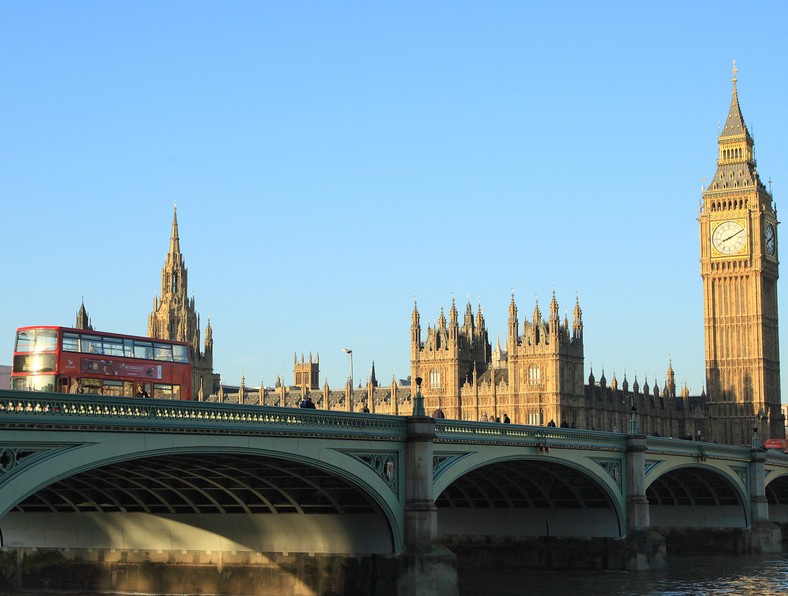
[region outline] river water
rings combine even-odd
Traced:
[[[788,554],[779,555],[759,556],[697,556],[669,558],[669,569],[665,571],[641,572],[637,573],[610,571],[550,571],[507,569],[459,569],[459,596],[497,596],[520,595],[577,596],[608,595],[612,596],[639,595],[701,596],[710,595],[788,595]]]
[[[669,558],[669,570],[647,572],[593,571],[552,571],[509,569],[458,569],[459,596],[509,596],[513,595],[578,596],[628,596],[633,595],[700,596],[715,595],[738,596],[765,596],[788,595],[788,554],[761,556],[694,556]],[[40,591],[13,592],[14,596],[90,596],[83,592]],[[137,593],[133,596],[154,596]],[[8,594],[0,590],[2,596]]]

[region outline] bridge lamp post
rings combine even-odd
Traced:
[[[630,434],[639,434],[638,422],[637,415],[637,408],[634,401],[634,394],[630,394],[630,409],[631,413],[630,424]]]
[[[352,413],[353,409],[353,359],[352,350],[348,348],[342,348],[342,351],[349,355],[350,367],[350,389],[348,398],[349,402],[349,409]]]

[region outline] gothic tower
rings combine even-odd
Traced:
[[[307,388],[311,390],[319,390],[319,353],[314,361],[311,351],[307,362],[302,354],[300,363],[294,353],[294,385],[297,387]]]
[[[443,410],[447,418],[461,419],[463,406],[460,396],[460,386],[469,380],[475,371],[480,373],[486,370],[491,358],[491,348],[480,306],[475,318],[469,302],[466,306],[462,325],[460,325],[458,313],[453,297],[448,322],[442,308],[436,327],[428,326],[424,343],[421,342],[421,330],[419,313],[415,303],[412,315],[411,338],[411,377],[414,382],[417,377],[422,377],[424,381],[422,388],[425,410],[430,413],[439,408]]]
[[[537,300],[531,320],[525,320],[521,331],[519,324],[516,306],[513,293],[510,301],[507,346],[508,356],[509,404],[502,404],[514,421],[525,424],[543,425],[552,420],[558,424],[564,421],[583,424],[583,379],[584,357],[582,312],[577,298],[575,303],[573,324],[570,329],[566,316],[562,325],[559,315],[558,304],[553,291],[548,319],[544,320]]]
[[[177,218],[177,207],[175,205],[169,249],[162,272],[161,298],[155,295],[153,309],[149,316],[148,327],[148,336],[190,343],[193,372],[192,398],[209,395],[213,392],[216,379],[213,373],[213,343],[212,330],[209,319],[206,327],[204,351],[200,349],[200,321],[195,309],[195,299],[188,297],[188,273],[180,249]]]
[[[736,67],[734,61],[732,98],[727,119],[718,139],[719,150],[715,175],[704,191],[699,216],[700,230],[701,274],[703,282],[706,378],[709,411],[712,421],[711,441],[736,444],[749,444],[754,428],[758,428],[761,436],[784,437],[784,427],[780,407],[777,289],[778,270],[777,217],[771,195],[759,178],[753,151],[754,142],[742,118],[737,91]]]
[[[83,298],[80,308],[77,313],[75,325],[75,328],[79,329],[88,330],[93,330],[93,326],[85,307]]]

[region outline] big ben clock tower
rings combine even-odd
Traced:
[[[780,390],[777,293],[778,259],[777,217],[771,194],[760,181],[753,152],[754,142],[742,118],[738,99],[736,69],[734,61],[732,98],[728,116],[718,140],[719,150],[715,177],[704,190],[700,214],[701,273],[703,281],[707,396],[712,428],[711,440],[733,444],[749,444],[756,427],[761,439],[785,437],[784,420],[780,410]]]

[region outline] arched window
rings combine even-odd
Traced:
[[[430,372],[430,388],[441,388],[441,376],[440,371],[436,369],[432,369]]]
[[[534,364],[529,367],[528,376],[528,380],[531,385],[536,385],[541,383],[541,368]]]

